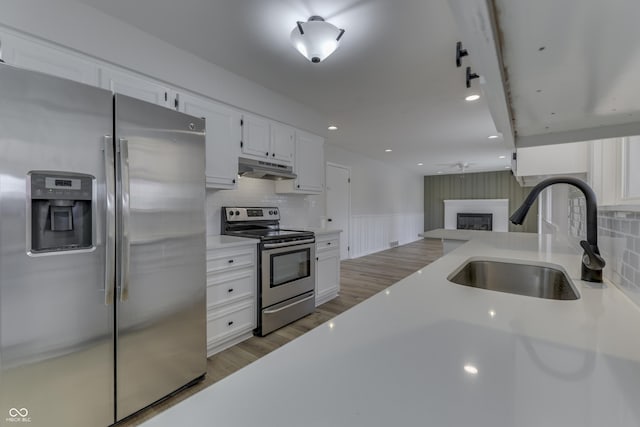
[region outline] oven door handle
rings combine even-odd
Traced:
[[[287,309],[302,302],[308,301],[316,296],[313,293],[307,297],[304,298],[293,302],[282,307],[275,309],[264,310],[262,314],[274,314]]]
[[[292,241],[280,243],[266,243],[262,245],[266,249],[278,248],[288,246],[300,245],[305,244],[313,243],[315,242],[315,238],[311,238],[311,239]]]

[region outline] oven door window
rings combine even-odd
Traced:
[[[270,255],[271,272],[270,277],[270,286],[275,287],[304,278],[309,277],[311,273],[310,270],[311,266],[310,257],[310,248],[304,249]]]

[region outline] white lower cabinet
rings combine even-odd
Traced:
[[[340,245],[339,232],[316,235],[316,289],[315,304],[318,306],[338,296],[340,288]]]
[[[207,358],[252,336],[256,325],[256,270],[257,266],[256,243],[251,243],[243,246],[221,247],[207,250]]]

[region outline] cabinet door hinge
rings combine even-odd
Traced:
[[[166,102],[168,99],[168,94],[165,90],[164,98]]]
[[[240,121],[240,125],[243,126],[244,122],[242,118]]]
[[[174,101],[174,106],[177,111],[179,108],[179,94],[176,94]]]
[[[347,246],[347,250],[349,253],[350,249],[350,246]]]
[[[348,177],[348,183],[352,182],[351,181],[350,177],[349,179]]]
[[[240,147],[243,148],[243,141],[240,141]]]

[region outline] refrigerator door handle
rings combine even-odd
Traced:
[[[129,285],[129,278],[130,263],[129,259],[130,251],[130,232],[129,228],[130,208],[129,162],[128,153],[128,140],[120,138],[118,141],[120,156],[119,155],[120,179],[121,191],[120,195],[121,199],[121,228],[120,251],[120,301],[125,301],[128,299]]]
[[[105,250],[105,281],[104,285],[105,293],[105,305],[111,305],[114,301],[115,277],[115,190],[114,153],[113,140],[111,136],[104,136],[104,155],[105,177],[106,203],[106,227]]]

